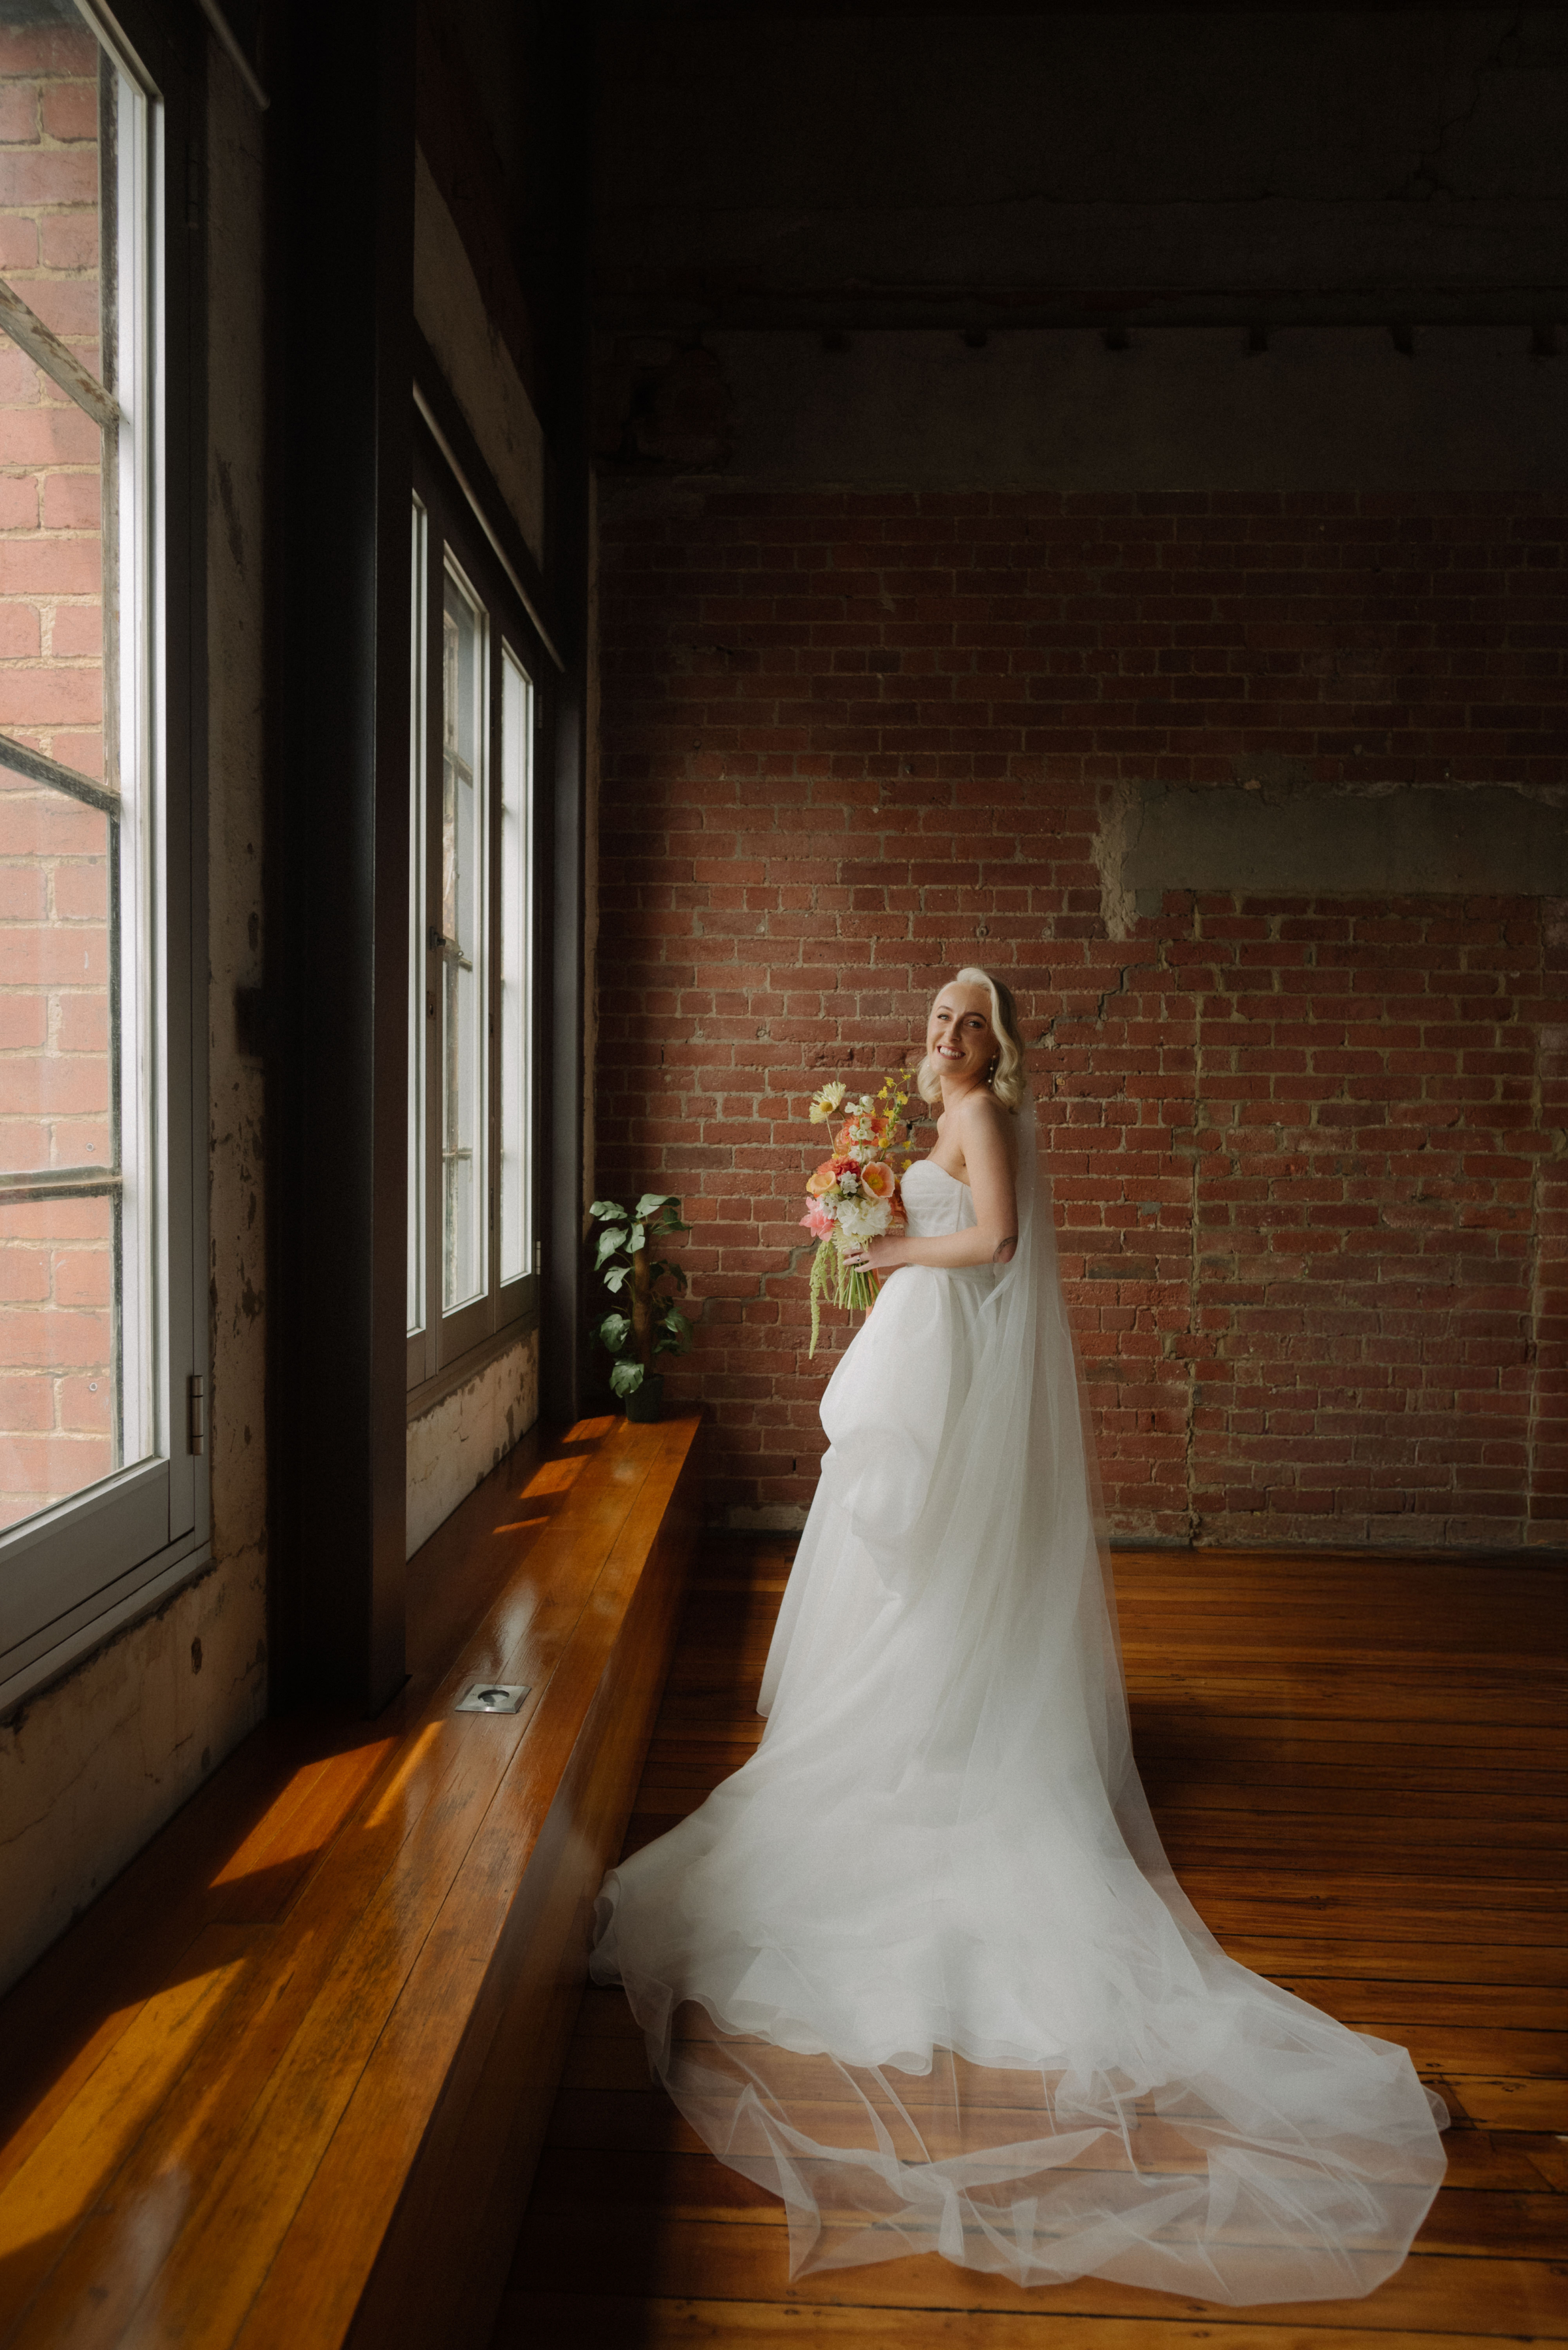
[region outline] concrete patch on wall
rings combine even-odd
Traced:
[[[1091,844],[1093,860],[1100,880],[1102,915],[1108,939],[1122,941],[1130,936],[1137,910],[1125,877],[1129,838],[1137,829],[1141,813],[1136,786],[1120,779],[1106,792],[1104,816]]]
[[[460,234],[422,152],[416,149],[414,315],[534,555],[544,559],[544,441],[538,419],[510,353],[486,313],[478,281]]]
[[[536,1332],[528,1335],[409,1426],[407,1433],[407,1554],[411,1555],[533,1425],[538,1413],[538,1339]]]
[[[1444,491],[1551,488],[1568,481],[1563,379],[1568,358],[1533,355],[1528,326],[1418,328],[1404,351],[1385,327],[1277,328],[1257,349],[1241,327],[1135,329],[1117,348],[1092,329],[1001,329],[978,338],[916,329],[835,335],[767,330],[710,331],[703,337],[733,400],[726,455],[706,457],[693,469],[760,484],[1093,492],[1399,489]],[[606,341],[599,396],[624,399],[622,345]],[[600,446],[615,436],[601,421]]]
[[[1169,889],[1300,897],[1568,896],[1568,787],[1330,787],[1271,784],[1254,776],[1234,785],[1187,788],[1153,783],[1124,789],[1101,830],[1102,905],[1110,935],[1127,937],[1132,915],[1157,915]]]
[[[265,1590],[259,1567],[229,1562],[182,1588],[153,1614],[132,1625],[57,1684],[25,1702],[0,1729],[0,1820],[4,1821],[6,1898],[0,1913],[0,1990],[14,1981],[125,1866],[161,1823],[194,1793],[212,1768],[265,1712]]]

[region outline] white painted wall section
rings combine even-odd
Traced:
[[[130,1860],[265,1711],[265,1584],[259,1565],[230,1564],[210,1569],[67,1676],[20,1706],[0,1731],[0,1797],[5,1897],[0,1907],[0,1990],[13,1982]]]
[[[409,1426],[407,1436],[407,1552],[410,1556],[535,1423],[538,1411],[538,1340],[536,1332],[528,1335]]]

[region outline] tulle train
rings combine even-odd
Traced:
[[[781,1613],[762,1691],[769,1725],[755,1756],[693,1814],[606,1878],[593,1974],[624,1983],[656,2069],[685,2117],[722,2160],[784,2199],[794,2272],[925,2251],[1031,2285],[1091,2273],[1231,2304],[1363,2295],[1400,2263],[1442,2178],[1442,2111],[1398,2046],[1355,2033],[1225,1957],[1174,1881],[1133,1766],[1116,1636],[1046,1194],[1027,1114],[1021,1123],[1021,1246],[1003,1274],[900,1270],[840,1363],[822,1405],[831,1448]],[[952,1229],[971,1219],[966,1189],[927,1161],[906,1180],[916,1230]]]

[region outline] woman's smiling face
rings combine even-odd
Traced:
[[[927,1053],[945,1084],[956,1080],[960,1088],[984,1081],[988,1068],[998,1052],[998,1042],[992,1024],[989,995],[984,988],[955,982],[943,988],[935,999],[929,1016],[926,1042]]]

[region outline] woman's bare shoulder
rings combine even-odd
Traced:
[[[1012,1114],[989,1090],[978,1087],[965,1094],[947,1115],[963,1135],[995,1132],[1006,1136],[1010,1135],[1014,1123]]]
[[[997,1153],[1009,1167],[1015,1165],[1015,1118],[990,1092],[979,1088],[961,1098],[950,1117],[966,1166],[978,1154],[983,1159],[994,1159]]]

